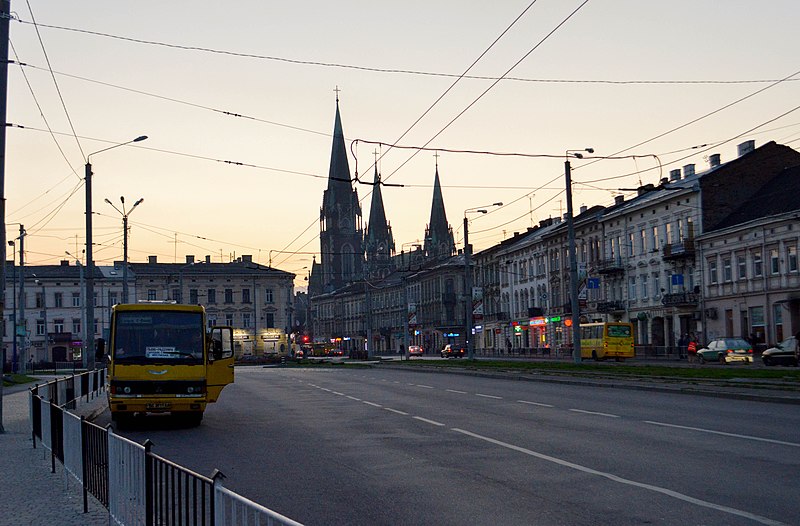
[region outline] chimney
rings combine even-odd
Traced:
[[[622,204],[625,200],[624,195],[618,195],[616,196],[615,197],[615,205],[617,205]]]
[[[720,154],[716,153],[717,154],[710,154],[709,159],[710,167],[713,168],[719,167],[721,164],[721,158]]]
[[[738,156],[740,157],[754,150],[755,148],[755,140],[748,140],[738,145]]]
[[[584,213],[588,210],[588,206],[586,205],[581,205],[579,210],[579,214],[583,214]]]
[[[61,260],[60,262],[60,266],[69,266],[69,260]]]
[[[205,263],[209,264],[210,262],[211,264],[211,259],[210,255],[206,255],[205,258]]]
[[[252,255],[242,255],[241,258],[243,263],[252,263]]]
[[[670,174],[669,178],[671,182],[677,181],[681,179],[681,170],[679,169],[674,169],[670,171]]]
[[[148,263],[151,264],[156,264],[157,262],[157,256],[155,255],[152,255],[148,256]]]
[[[669,181],[669,179],[665,177],[660,179],[660,186],[665,186]]]
[[[695,175],[695,164],[688,164],[683,166],[684,179],[685,178]]]
[[[185,257],[186,261],[186,264],[189,265],[194,264],[194,255],[186,255]]]

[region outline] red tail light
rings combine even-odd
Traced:
[[[734,350],[730,349],[729,348],[726,352],[729,354],[731,354],[735,352]]]
[[[746,351],[750,354],[754,353],[753,352],[752,348],[750,349],[749,349]]]

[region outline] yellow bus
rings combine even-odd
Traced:
[[[631,323],[623,322],[606,322],[604,323],[589,323],[580,325],[581,353],[581,358],[591,358],[597,360],[602,360],[613,357],[618,361],[634,357],[634,348],[633,327]]]
[[[112,419],[123,427],[136,414],[169,412],[174,416],[183,418],[189,425],[200,425],[207,404],[216,402],[223,388],[234,381],[233,331],[231,327],[213,327],[207,330],[205,308],[199,305],[184,305],[168,302],[153,303],[119,304],[112,307],[110,339],[108,343],[108,400]]]

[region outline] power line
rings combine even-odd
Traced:
[[[253,53],[231,51],[199,46],[184,45],[124,36],[77,28],[38,23],[12,17],[12,19],[22,24],[35,25],[44,28],[89,35],[147,45],[230,56],[287,63],[291,64],[356,70],[370,72],[452,78],[461,78],[473,80],[500,80],[531,83],[597,84],[620,85],[717,85],[758,84],[775,82],[774,79],[627,79],[620,80],[606,79],[562,79],[482,76],[395,68],[383,68],[340,63],[298,59]]]

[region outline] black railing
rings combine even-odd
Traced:
[[[88,511],[87,493],[93,496],[107,509],[109,504],[108,487],[108,446],[107,429],[98,426],[90,422],[82,420],[82,441],[84,493],[84,512]]]
[[[152,444],[149,440],[145,442],[146,498],[146,517],[151,518],[146,525],[163,526],[169,525],[202,526],[213,524],[214,516],[213,479],[203,476],[151,452]]]
[[[663,260],[692,259],[695,257],[695,251],[694,238],[685,238],[679,243],[668,244],[663,247]]]
[[[624,265],[622,262],[621,258],[612,258],[601,260],[597,263],[596,268],[597,272],[601,274],[610,274],[622,272],[624,271]]]

